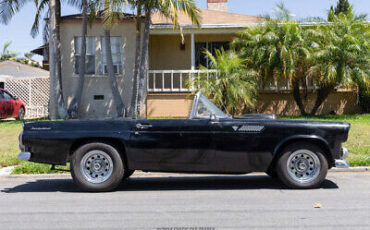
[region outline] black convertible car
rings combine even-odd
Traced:
[[[71,163],[71,174],[76,184],[86,191],[109,191],[117,187],[123,179],[128,178],[135,170],[165,172],[214,173],[222,173],[243,174],[251,172],[265,172],[272,176],[277,176],[288,188],[314,188],[319,186],[325,178],[329,167],[349,167],[345,159],[348,154],[347,150],[340,145],[347,140],[350,127],[349,123],[312,121],[282,120],[276,119],[274,115],[258,114],[253,114],[236,117],[231,117],[226,115],[201,93],[196,93],[188,119],[157,119],[85,120],[28,122],[24,123],[23,131],[20,135],[20,147],[22,152],[17,157],[22,160],[57,165],[65,165],[67,161]]]

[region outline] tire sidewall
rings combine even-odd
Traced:
[[[110,145],[105,143],[89,143],[82,146],[75,151],[71,158],[71,174],[76,184],[82,189],[86,191],[95,192],[99,192],[110,191],[116,188],[121,182],[123,178],[124,174],[124,165],[123,160],[117,149]],[[85,179],[81,172],[81,168],[80,163],[84,155],[93,150],[99,150],[104,152],[110,156],[113,162],[113,170],[111,176],[105,181],[101,183],[95,184],[90,182]]]
[[[306,189],[315,188],[319,187],[326,177],[328,169],[328,163],[326,158],[323,153],[322,149],[315,145],[309,143],[302,142],[293,144],[284,149],[282,154],[278,161],[276,171],[279,178],[287,187],[297,189]],[[287,166],[287,162],[291,154],[298,150],[308,150],[312,152],[319,158],[320,164],[320,168],[319,175],[313,180],[308,183],[300,183],[291,178],[288,172]]]
[[[19,120],[23,120],[25,115],[25,110],[22,106],[18,111],[18,115],[17,119]],[[20,112],[23,111],[22,113]]]

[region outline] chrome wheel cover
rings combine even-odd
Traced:
[[[113,162],[111,157],[106,152],[99,150],[93,150],[86,153],[81,160],[80,165],[80,170],[85,180],[91,183],[96,184],[102,183],[109,179],[112,174],[113,170]]]
[[[305,149],[301,149],[296,151],[292,153],[288,159],[287,164],[287,170],[290,177],[295,181],[302,184],[306,184],[311,182],[316,179],[319,175],[320,174],[321,164],[319,159],[317,155],[313,152],[309,150]]]

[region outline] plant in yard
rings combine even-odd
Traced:
[[[254,69],[258,73],[257,78],[263,89],[266,83],[271,82],[277,83],[280,79],[285,79],[291,82],[293,88],[292,92],[296,103],[300,110],[302,115],[306,115],[305,107],[302,101],[300,88],[300,84],[305,84],[306,74],[310,60],[312,51],[315,46],[314,42],[310,40],[310,36],[308,34],[314,32],[311,30],[306,30],[294,22],[288,22],[281,24],[275,21],[271,20],[266,23],[250,28],[239,34],[239,38],[235,39],[232,45],[238,52],[240,56],[246,60],[246,69]]]
[[[349,2],[348,0],[338,0],[337,4],[334,9],[334,5],[333,7],[332,5],[328,13],[328,21],[331,21],[331,23],[334,19],[334,15],[338,15],[337,16],[341,13],[345,14],[346,15],[350,13],[353,13],[352,9],[353,7]],[[366,20],[367,16],[366,12],[362,14],[354,16],[356,20]]]
[[[134,83],[134,88],[138,87],[133,91],[138,90],[133,96],[138,98],[133,99],[131,105],[134,109],[133,113],[136,118],[141,110],[141,106],[143,102],[146,97],[146,91],[145,82],[147,82],[148,60],[148,53],[149,39],[151,18],[151,14],[155,11],[157,11],[164,16],[171,19],[174,28],[179,27],[178,20],[178,12],[181,11],[185,13],[191,20],[195,24],[199,26],[199,18],[200,20],[199,12],[200,12],[195,3],[194,0],[137,0],[136,3],[137,3],[136,7],[142,7],[142,11],[145,13],[145,17],[142,43],[141,46],[137,45],[137,49],[141,48],[141,52],[136,52],[137,55],[140,54],[140,58],[136,56],[135,61],[136,59],[135,67],[137,68]],[[140,64],[137,63],[140,61]]]
[[[342,85],[353,86],[364,85],[369,86],[370,80],[370,54],[369,47],[370,38],[369,23],[355,19],[354,15],[351,12],[346,15],[341,13],[333,18],[333,24],[328,26],[321,26],[320,30],[322,34],[320,37],[319,47],[314,54],[315,61],[308,71],[308,75],[313,77],[316,83],[319,87],[317,94],[317,99],[311,111],[310,115],[315,115],[318,109],[328,96],[337,87]]]
[[[11,46],[11,41],[7,41],[3,46],[2,51],[0,54],[0,61],[3,61],[11,59],[16,58],[17,54],[17,52],[11,51],[9,50],[10,44]]]
[[[215,56],[209,51],[204,51],[210,61],[209,68],[218,71],[214,76],[209,76],[209,74],[202,74],[199,78],[195,77],[187,83],[189,87],[199,87],[199,89],[203,94],[212,99],[216,105],[228,114],[236,115],[254,108],[256,102],[257,92],[256,76],[257,72],[253,70],[247,70],[245,67],[245,59],[240,58],[234,51],[229,51],[227,52],[222,49],[220,50],[215,50]],[[201,70],[207,71],[206,67],[201,66]]]

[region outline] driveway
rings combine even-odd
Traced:
[[[50,176],[4,177],[0,179],[0,229],[146,229],[256,229],[370,229],[370,173],[337,173],[331,172],[321,188],[313,190],[291,190],[283,189],[279,183],[262,174],[254,174],[239,176],[228,176],[140,173],[135,174],[115,192],[105,193],[85,193],[77,189],[68,175]],[[316,204],[322,208],[316,208],[312,207]]]

